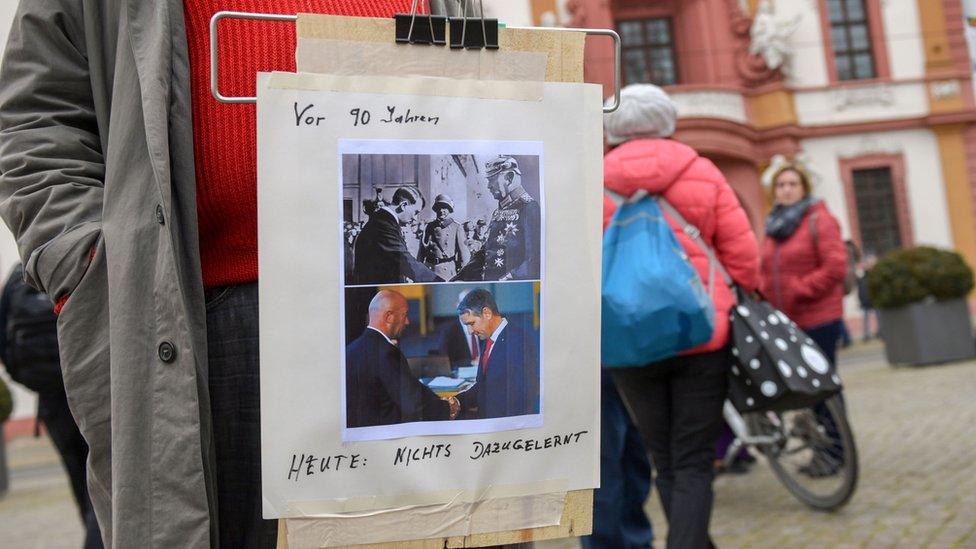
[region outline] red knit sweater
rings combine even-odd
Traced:
[[[256,110],[254,105],[218,103],[210,93],[209,22],[213,14],[221,10],[280,14],[317,13],[379,17],[391,17],[396,13],[410,12],[411,0],[184,0],[191,75],[191,88],[200,248],[204,286],[208,288],[255,281],[258,277],[256,194]],[[275,70],[295,71],[295,32],[293,23],[229,20],[220,24],[220,91],[227,96],[254,96],[256,72]]]

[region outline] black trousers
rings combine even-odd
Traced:
[[[103,545],[99,529],[87,488],[86,465],[89,449],[70,411],[64,389],[39,395],[38,416],[57,450],[68,475],[73,495],[77,505],[81,519],[86,528],[84,549],[101,549]]]
[[[825,403],[821,402],[815,406],[814,410],[818,423],[824,427],[827,438],[833,442],[820,449],[820,453],[815,460],[828,470],[833,470],[843,463],[844,459],[843,447],[840,443],[840,434],[835,420]],[[806,329],[807,335],[816,342],[832,365],[836,365],[837,346],[844,320],[837,320]],[[840,393],[840,400],[843,405],[843,393]]]
[[[730,364],[728,350],[673,358],[639,368],[625,368],[614,370],[615,381],[653,458],[653,463],[657,472],[655,483],[669,524],[667,544],[668,549],[705,549],[713,546],[708,533],[713,497],[712,487],[715,444],[723,424],[722,408],[727,392],[727,373]]]
[[[216,460],[217,505],[220,544],[221,548],[275,548],[277,540],[277,521],[262,519],[260,433],[260,397],[258,329],[258,289],[256,283],[212,289],[207,292],[207,315],[209,382]]]
[[[601,373],[601,412],[600,487],[594,494],[592,535],[579,538],[583,549],[651,549],[653,545],[653,529],[643,508],[651,491],[652,469],[648,454],[639,432],[631,419],[609,370],[603,369]]]

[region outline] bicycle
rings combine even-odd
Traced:
[[[857,451],[842,396],[835,395],[815,407],[778,412],[771,411],[740,414],[728,400],[724,403],[723,416],[736,437],[726,452],[722,463],[728,468],[743,447],[755,450],[768,461],[775,475],[791,494],[804,504],[821,511],[837,510],[848,502],[856,489],[858,478],[858,464]]]

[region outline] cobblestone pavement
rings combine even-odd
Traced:
[[[10,487],[8,493],[0,498],[0,547],[24,549],[76,549],[83,546],[84,531],[64,470],[48,438],[23,437],[6,443],[10,469]]]
[[[861,473],[859,487],[851,502],[840,511],[828,514],[810,510],[791,497],[762,462],[748,475],[718,478],[712,532],[718,547],[833,547],[976,548],[976,362],[916,368],[892,368],[883,361],[879,344],[860,346],[842,354],[840,370],[846,385],[846,397],[860,455]],[[83,533],[61,466],[46,439],[20,438],[7,445],[11,468],[11,491],[0,500],[0,548],[79,548]],[[656,528],[657,546],[662,548],[667,529],[655,493],[647,507]],[[564,540],[535,544],[540,549],[568,549],[578,547],[576,541]]]
[[[782,487],[765,464],[758,463],[748,475],[722,477],[716,480],[712,532],[716,545],[721,548],[755,547],[760,548],[846,547],[885,548],[976,548],[976,362],[912,368],[887,366],[879,344],[867,344],[842,353],[839,368],[845,383],[845,395],[860,457],[860,479],[858,489],[847,506],[834,513],[817,512],[804,507]],[[655,527],[656,547],[664,547],[667,526],[655,492],[646,507]],[[535,544],[541,549],[569,549],[578,545],[568,541]]]
[[[846,399],[860,457],[860,481],[851,503],[835,513],[814,512],[802,506],[782,487],[763,463],[746,476],[720,478],[717,483],[713,530],[717,544],[722,547],[976,547],[976,363],[909,368],[891,368],[882,358],[880,345],[846,352],[839,365],[845,384]],[[663,528],[665,521],[654,505],[653,520]]]

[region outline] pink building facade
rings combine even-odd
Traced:
[[[958,249],[973,265],[976,259],[976,112],[961,0],[811,0],[803,2],[780,0],[568,0],[566,26],[614,28],[623,36],[624,83],[653,82],[665,87],[679,106],[680,120],[675,138],[692,146],[714,161],[737,191],[758,232],[769,204],[759,178],[775,154],[804,157],[817,179],[815,190],[841,220],[845,235],[875,254],[918,243]],[[586,57],[586,79],[603,84],[607,95],[612,93],[612,49],[608,39],[588,38]],[[772,71],[770,62],[783,64]]]

